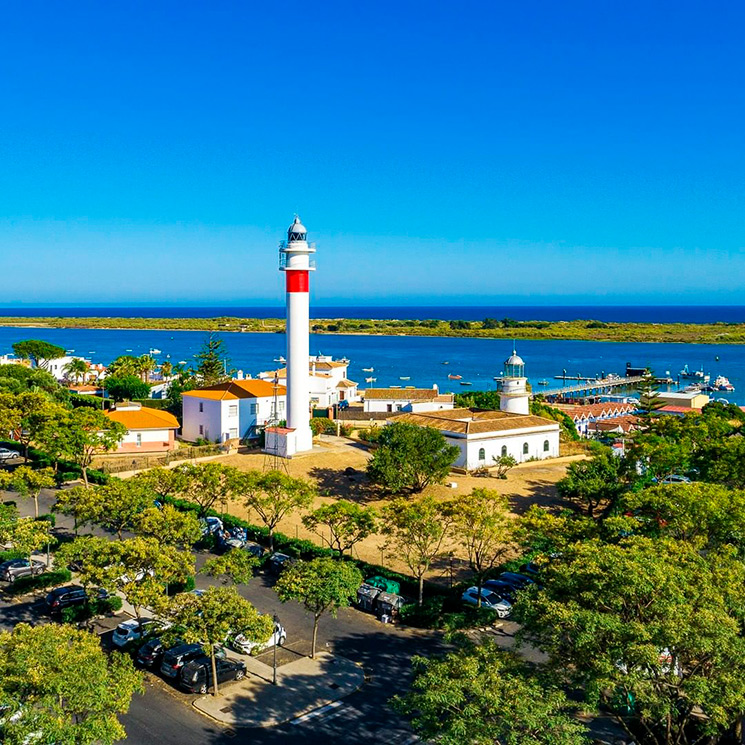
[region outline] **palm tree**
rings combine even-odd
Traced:
[[[143,382],[149,382],[150,376],[158,367],[157,361],[151,355],[141,355],[137,360],[137,371],[142,376]]]
[[[73,358],[70,362],[65,365],[63,369],[66,377],[77,384],[80,380],[84,380],[89,368],[88,362],[80,358]]]
[[[121,377],[129,375],[140,375],[138,360],[139,359],[131,355],[121,355],[114,360],[108,367],[107,372],[108,375],[114,377]]]
[[[172,375],[173,371],[173,367],[172,363],[168,361],[164,361],[160,366],[160,372],[164,380],[168,379]]]

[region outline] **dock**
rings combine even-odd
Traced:
[[[565,394],[585,392],[589,394],[598,395],[610,392],[613,388],[633,386],[643,381],[648,379],[647,376],[629,376],[625,377],[617,377],[598,379],[585,379],[586,382],[554,389],[533,391],[531,395],[534,397],[539,394],[548,397],[564,396]]]

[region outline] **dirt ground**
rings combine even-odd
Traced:
[[[370,455],[363,445],[342,438],[328,437],[310,452],[287,461],[273,459],[260,453],[242,453],[220,458],[218,462],[244,470],[263,470],[278,465],[292,476],[305,478],[317,484],[319,493],[315,506],[331,502],[338,498],[344,498],[370,506],[381,507],[388,501],[365,477],[365,468]],[[508,496],[513,511],[517,516],[534,504],[549,506],[559,503],[555,485],[564,475],[568,463],[584,456],[573,456],[522,464],[509,471],[506,480],[452,474],[448,481],[457,484],[454,488],[444,485],[433,485],[424,492],[443,500],[458,494],[466,494],[476,487],[493,489]],[[388,566],[395,570],[408,573],[405,564],[396,558],[391,550],[386,549],[384,536],[372,536],[356,545],[353,553],[363,560]],[[464,569],[464,557],[446,547],[445,557],[430,573],[428,580],[449,582],[457,579]],[[304,538],[320,543],[320,538],[305,529],[301,521],[302,515],[292,515],[280,523],[279,530],[289,536]],[[229,506],[229,513],[257,522],[255,516],[248,514],[245,508],[234,503]],[[344,473],[349,468],[355,469],[353,474]]]

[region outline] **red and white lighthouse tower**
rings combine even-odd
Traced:
[[[288,230],[288,240],[280,243],[280,270],[286,273],[286,300],[287,430],[286,456],[312,449],[312,432],[310,428],[309,355],[309,274],[316,269],[310,255],[315,253],[315,245],[307,243],[307,231],[297,215]]]

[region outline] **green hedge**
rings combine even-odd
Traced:
[[[44,589],[57,586],[70,581],[72,577],[71,572],[65,568],[60,570],[54,570],[34,576],[25,576],[18,579],[6,588],[6,593],[13,595],[20,595],[28,593],[34,590]]]
[[[171,596],[183,592],[190,592],[195,589],[195,577],[190,575],[184,582],[175,582],[168,585],[167,590],[167,595]]]
[[[20,558],[27,558],[21,552],[14,550],[8,550],[4,551],[0,551],[0,563],[10,560]]]
[[[437,595],[426,598],[421,608],[415,603],[405,605],[401,610],[401,618],[404,623],[421,628],[440,629],[451,632],[482,626],[489,626],[499,619],[496,612],[486,608],[478,608],[474,606],[464,605],[460,599],[460,593],[447,596]]]
[[[97,615],[107,615],[121,610],[123,603],[122,599],[118,595],[113,595],[106,598],[101,598],[90,601],[82,605],[74,606],[63,609],[61,615],[61,621],[65,623],[75,623],[87,620]]]
[[[57,479],[59,483],[66,481],[70,481],[82,478],[82,469],[76,464],[70,461],[60,460],[57,464]],[[54,462],[47,454],[40,450],[29,448],[29,457],[38,468],[50,467],[54,467]],[[104,484],[108,482],[109,476],[103,472],[95,469],[88,469],[88,481],[93,484]]]

